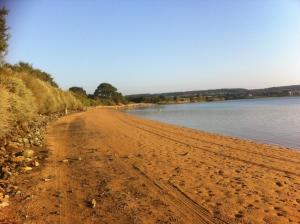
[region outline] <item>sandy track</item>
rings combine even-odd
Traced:
[[[49,126],[47,137],[49,156],[46,162],[36,170],[20,178],[22,193],[14,198],[14,204],[2,211],[8,223],[178,223],[300,223],[300,154],[294,151],[233,138],[226,137],[141,119],[114,110],[96,109],[90,111],[71,115],[60,119]],[[97,202],[94,209],[91,204],[93,198]]]

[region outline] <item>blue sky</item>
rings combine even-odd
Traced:
[[[255,88],[283,85],[300,84],[300,0],[294,0],[177,0],[72,0],[1,0],[0,4],[8,6],[10,12],[8,19],[11,36],[7,61],[13,63],[25,61],[52,74],[61,87],[66,89],[72,86],[83,86],[88,92],[92,92],[100,82],[110,82],[125,94],[162,92],[234,87]]]

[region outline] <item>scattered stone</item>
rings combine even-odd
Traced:
[[[2,179],[6,179],[12,175],[12,173],[10,171],[9,167],[2,167],[2,169],[0,171],[0,178]]]
[[[58,211],[52,211],[48,214],[56,215],[60,215],[60,212]]]
[[[34,162],[34,166],[37,167],[40,165],[38,161],[35,160]]]
[[[21,169],[26,172],[28,171],[31,171],[32,169],[32,167],[26,166]]]
[[[97,200],[93,199],[92,198],[91,203],[92,208],[95,208],[96,206],[96,201]]]
[[[25,158],[25,162],[27,162],[27,163],[32,161],[32,158]]]
[[[0,208],[3,208],[9,206],[9,202],[3,201],[4,202],[0,202]]]
[[[70,161],[67,159],[62,160],[63,163],[68,163]]]
[[[47,182],[51,180],[50,178],[44,178],[44,181]]]
[[[28,144],[29,142],[30,141],[26,138],[22,138],[24,139],[22,140],[24,144]]]
[[[3,208],[8,206],[9,204],[9,195],[4,195],[4,197],[2,193],[0,193],[0,208]]]
[[[16,163],[19,163],[24,161],[25,159],[25,157],[23,156],[16,156],[18,157],[13,157],[11,160]]]
[[[16,152],[20,151],[20,144],[16,142],[10,142],[6,145],[6,149],[9,151]]]
[[[26,158],[32,158],[34,155],[34,151],[30,149],[27,149],[23,152],[23,156]]]
[[[184,156],[188,155],[188,152],[183,153],[179,154],[179,155]]]
[[[19,143],[23,143],[23,139],[22,138],[18,138],[17,142]]]

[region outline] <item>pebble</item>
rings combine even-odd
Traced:
[[[96,206],[96,201],[97,200],[93,199],[91,201],[92,208],[95,208]]]
[[[26,166],[22,168],[24,172],[25,171],[31,171],[32,169],[32,167]]]
[[[34,161],[34,166],[37,167],[40,165],[38,161]]]
[[[9,206],[9,202],[3,201],[5,202],[0,202],[0,208],[3,208]]]
[[[25,159],[25,157],[23,156],[16,156],[18,157],[13,157],[12,160],[14,162],[19,163],[24,161]]]
[[[26,158],[32,158],[34,155],[34,151],[30,149],[27,149],[23,152],[23,156]]]
[[[9,205],[9,195],[2,196],[4,195],[1,193],[0,194],[0,208],[3,208]]]

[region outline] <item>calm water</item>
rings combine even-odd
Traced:
[[[142,109],[129,110],[128,113],[155,120],[206,131],[216,133],[250,139],[265,143],[285,146],[293,148],[300,149],[300,97],[285,97],[283,98],[269,98],[245,100],[240,100],[217,102],[188,104],[166,105]]]

